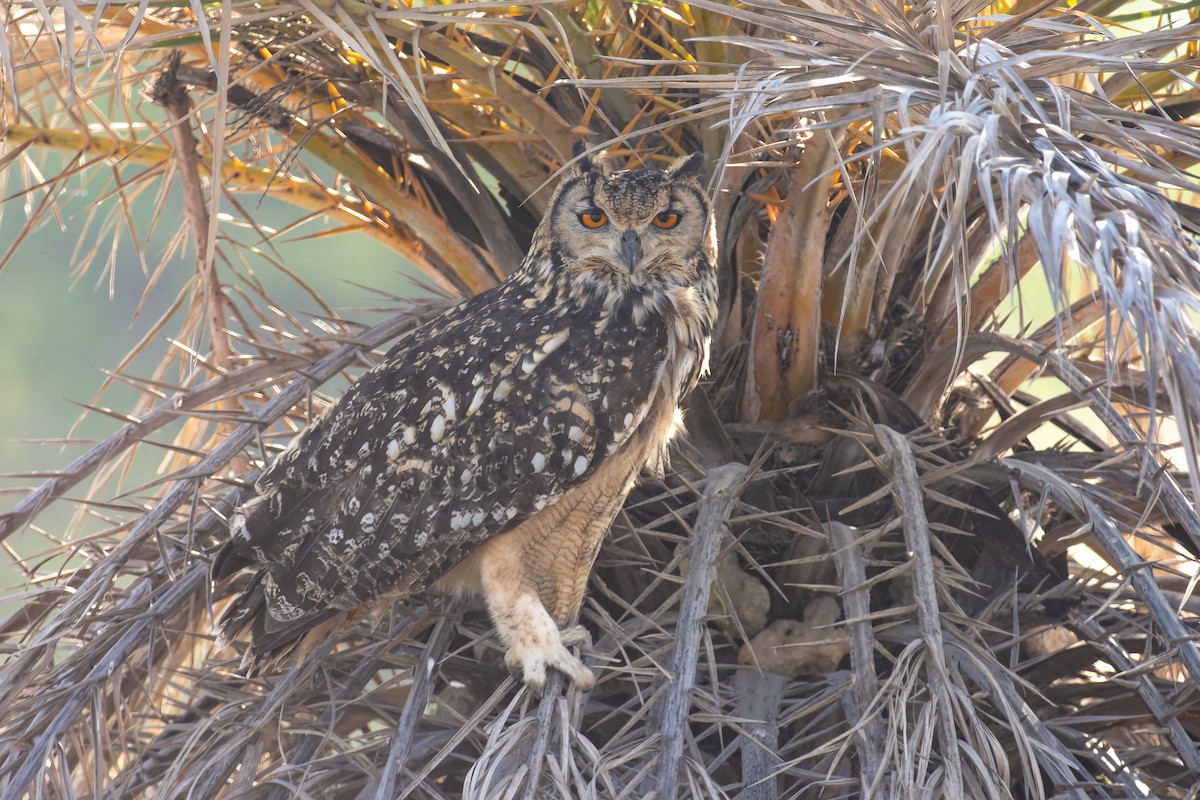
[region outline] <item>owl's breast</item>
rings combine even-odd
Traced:
[[[660,474],[668,444],[681,428],[680,403],[707,369],[716,303],[696,286],[681,286],[628,293],[586,313],[593,327],[589,341],[598,343],[600,357],[594,360],[601,379],[595,388],[601,400],[598,415],[607,419],[615,431],[607,449],[609,453],[628,449],[639,453],[638,466]],[[621,397],[622,405],[618,408],[612,399]]]

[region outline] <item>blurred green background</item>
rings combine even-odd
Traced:
[[[166,312],[195,268],[190,240],[172,254],[151,291],[146,290],[180,228],[182,213],[178,188],[173,186],[161,210],[150,196],[136,198],[131,205],[139,242],[135,243],[122,216],[106,224],[118,210],[102,185],[77,185],[60,202],[59,224],[45,226],[27,236],[0,271],[0,474],[0,514],[10,508],[49,473],[67,466],[93,443],[121,428],[120,420],[85,408],[105,381],[105,370],[113,370]],[[363,287],[373,287],[392,295],[413,296],[422,293],[398,256],[367,237],[348,234],[319,237],[323,222],[310,221],[276,240],[273,256],[307,283],[343,317],[372,325],[393,302]],[[34,526],[9,539],[10,554],[35,562],[57,548],[57,542],[106,527],[103,514],[79,518],[65,505],[57,504],[36,518]],[[306,323],[320,310],[309,296],[269,261],[225,242],[225,253],[237,252],[279,305]],[[237,198],[259,224],[278,229],[292,224],[302,213],[271,198],[244,195]],[[0,254],[21,239],[26,217],[21,201],[0,204]],[[180,328],[169,323],[125,372],[147,378],[164,351],[172,346],[165,335]],[[125,490],[155,478],[164,451],[146,448],[122,483]],[[25,581],[12,557],[0,559],[0,593],[10,601]],[[137,392],[117,382],[106,391],[98,405],[122,412],[132,407]],[[262,246],[260,237],[250,228],[240,228],[242,244]],[[6,196],[28,182],[9,174]],[[87,483],[72,489],[70,497],[84,497]],[[166,431],[154,438],[169,440]]]

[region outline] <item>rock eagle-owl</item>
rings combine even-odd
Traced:
[[[227,640],[250,626],[254,655],[277,652],[324,622],[387,598],[430,590],[482,594],[506,651],[506,662],[539,691],[551,666],[587,690],[595,677],[567,647],[587,638],[580,628],[562,629],[576,617],[600,543],[643,467],[659,465],[680,420],[679,404],[705,371],[716,313],[715,236],[709,203],[699,180],[703,159],[692,154],[666,168],[617,170],[607,157],[583,158],[562,177],[523,262],[505,281],[449,310],[402,339],[331,408],[270,463],[256,483],[256,494],[231,517],[231,537],[213,563],[215,581],[248,567],[257,572],[218,622]]]

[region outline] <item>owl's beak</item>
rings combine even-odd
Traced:
[[[639,234],[635,231],[630,230],[623,233],[621,239],[621,246],[623,258],[628,271],[633,272],[641,258],[641,244]]]

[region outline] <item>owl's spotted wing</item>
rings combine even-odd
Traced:
[[[391,592],[424,590],[481,543],[520,524],[590,476],[642,424],[666,356],[667,332],[660,324],[633,321],[631,308],[559,304],[517,284],[508,284],[464,303],[406,338],[269,467],[257,485],[259,495],[244,506],[234,524],[234,537],[219,560],[223,572],[249,565],[260,567],[259,578],[221,623],[229,635],[254,621],[256,648],[269,651],[287,643],[322,620]]]

